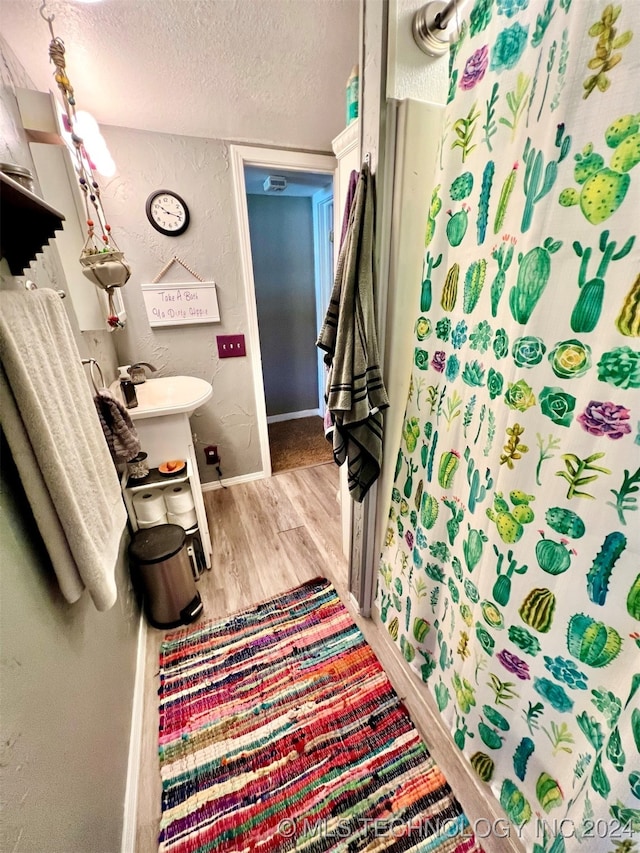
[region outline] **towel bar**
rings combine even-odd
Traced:
[[[38,289],[36,283],[29,279],[26,279],[24,285],[26,290],[31,291]],[[55,291],[61,299],[66,298],[66,291],[59,289]]]
[[[83,365],[90,364],[90,378],[96,394],[100,393],[101,390],[105,388],[104,378],[103,373],[99,364],[94,358],[81,359]],[[98,372],[100,380],[100,387],[98,387],[94,374],[94,365]]]

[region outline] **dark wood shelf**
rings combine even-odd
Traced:
[[[145,488],[161,486],[167,486],[173,483],[184,482],[189,479],[188,466],[175,474],[167,475],[161,474],[158,468],[151,468],[146,476],[142,478],[136,478],[128,477],[126,483],[125,488],[131,491],[137,491]]]
[[[0,202],[2,226],[0,233],[0,249],[2,257],[7,259],[10,271],[15,276],[21,275],[42,249],[62,226],[64,215],[46,203],[38,196],[30,192],[18,183],[4,174],[0,172]]]

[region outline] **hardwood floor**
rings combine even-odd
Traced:
[[[214,620],[274,596],[317,576],[327,576],[345,598],[348,566],[341,550],[340,507],[336,500],[338,485],[338,469],[332,463],[279,474],[270,478],[204,493],[212,541],[212,571],[203,573],[197,584],[204,603],[204,618]],[[157,839],[160,817],[161,787],[157,750],[158,726],[158,655],[164,632],[149,626],[147,634],[142,754],[138,802],[138,827],[135,853],[158,853]]]
[[[471,820],[480,819],[492,821],[503,816],[497,803],[485,788],[470,778],[448,733],[443,736],[439,715],[429,694],[409,673],[377,621],[360,618],[354,610],[347,588],[347,565],[341,549],[340,507],[337,501],[338,469],[333,463],[279,474],[274,477],[205,493],[205,501],[213,546],[212,571],[203,573],[198,585],[204,604],[204,619],[215,619],[274,596],[317,576],[327,577],[333,584],[384,667],[395,689],[404,700],[413,720]],[[138,799],[138,823],[135,853],[157,853],[161,790],[157,748],[158,726],[158,658],[163,632],[149,627],[147,635],[142,755]],[[486,853],[512,853],[523,849],[509,840],[492,837],[482,841]]]

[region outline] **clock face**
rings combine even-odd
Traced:
[[[189,224],[189,212],[186,204],[182,198],[172,191],[166,190],[158,190],[151,194],[147,200],[146,207],[147,216],[152,225],[160,232],[169,236],[175,236],[184,232]]]

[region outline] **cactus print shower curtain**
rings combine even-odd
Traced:
[[[640,851],[630,832],[640,833],[640,575],[638,497],[640,493],[640,38],[637,0],[612,4],[583,0],[475,0],[450,55],[450,91],[426,229],[423,280],[416,310],[414,363],[376,596],[382,620],[410,666],[428,685],[456,743],[480,779],[489,786],[534,853]]]

